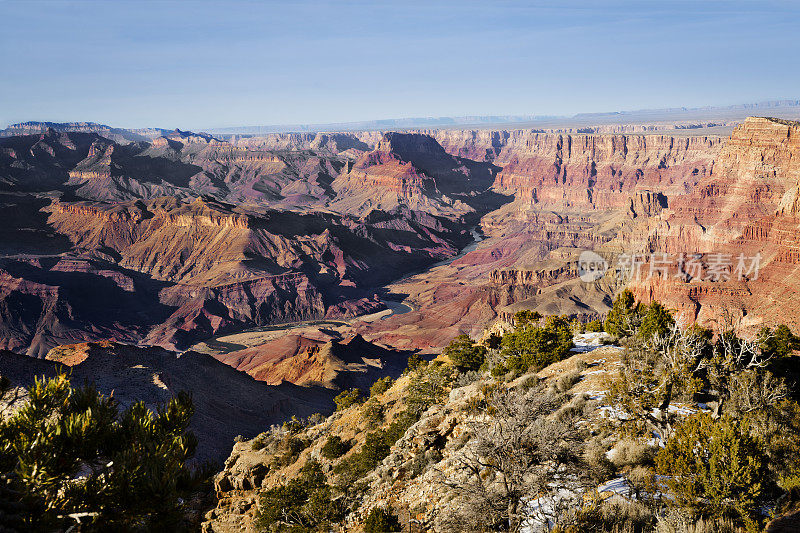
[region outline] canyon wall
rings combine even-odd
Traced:
[[[748,329],[785,322],[796,327],[800,324],[800,308],[797,304],[800,267],[800,219],[797,207],[798,189],[800,185],[800,123],[753,117],[737,127],[715,161],[713,172],[698,183],[693,191],[670,202],[670,209],[657,218],[642,221],[638,229],[646,238],[650,250],[671,255],[696,254],[701,266],[693,273],[684,271],[672,276],[635,280],[631,287],[643,298],[666,300],[687,319],[710,323],[725,315],[728,320]]]
[[[43,134],[0,138],[0,202],[17,215],[13,225],[0,231],[0,345],[39,356],[56,344],[106,338],[180,348],[221,331],[274,323],[353,316],[382,308],[373,291],[385,282],[453,254],[470,239],[463,217],[476,210],[439,192],[433,176],[414,165],[432,154],[416,154],[413,146],[400,158],[389,137],[380,150],[366,152],[355,136],[315,136],[310,146],[286,151],[257,150],[231,145],[207,135],[176,130],[150,143],[119,144],[93,133],[66,133],[49,130]],[[471,179],[458,161],[440,148],[433,156],[445,158],[436,168]],[[49,256],[57,241],[62,256]],[[400,167],[408,168],[408,176],[397,174]],[[419,140],[439,146],[427,137]]]
[[[335,153],[345,152],[350,150],[363,151],[372,150],[382,137],[382,132],[374,131],[367,132],[337,133],[278,133],[255,136],[233,136],[230,141],[233,145],[251,149],[285,151],[312,150],[316,151],[320,150]]]
[[[489,161],[502,168],[493,184],[496,191],[517,195],[517,200],[559,209],[604,209],[617,208],[626,203],[631,194],[640,191],[656,191],[670,196],[687,193],[697,181],[709,175],[713,161],[724,143],[724,138],[695,136],[680,137],[657,135],[572,135],[540,133],[519,130],[506,132],[476,131],[437,131],[435,137],[448,152],[473,159]]]

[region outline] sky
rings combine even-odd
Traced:
[[[687,106],[724,105],[800,97],[800,1],[647,0],[609,1],[351,1],[88,1],[0,0],[0,125],[28,120],[91,121],[119,127],[163,127],[201,130],[220,127],[357,121],[391,118],[473,115],[571,115],[577,113]]]

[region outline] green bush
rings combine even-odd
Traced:
[[[537,326],[530,323],[517,328],[503,336],[502,347],[502,353],[506,358],[504,365],[508,370],[521,373],[531,369],[535,370],[563,359],[568,356],[573,345],[572,340],[573,336],[571,328],[566,319],[562,317],[548,317],[543,326]]]
[[[603,321],[599,319],[595,319],[585,324],[585,332],[601,332],[605,331]]]
[[[446,368],[441,367],[437,367],[431,367],[419,370],[413,374],[407,389],[406,406],[417,417],[433,405],[443,401],[447,392],[446,388],[449,382]]]
[[[389,453],[391,447],[418,418],[408,412],[404,412],[397,417],[388,428],[377,430],[366,435],[366,439],[360,450],[349,457],[339,462],[334,469],[335,473],[340,476],[340,481],[343,486],[351,485],[364,476],[378,465]]]
[[[328,436],[328,438],[321,449],[321,455],[327,459],[332,460],[339,458],[348,452],[351,447],[350,443],[342,440],[340,436],[336,435]]]
[[[792,333],[788,326],[781,324],[773,330],[767,327],[762,328],[759,333],[760,345],[762,351],[762,355],[766,357],[775,357],[780,358],[785,357],[795,350],[800,349],[800,339]]]
[[[783,490],[788,491],[794,489],[800,503],[800,454],[800,406],[796,401],[786,400],[766,412],[751,413],[751,420],[765,417],[773,421],[768,425],[772,430],[763,431],[763,436],[768,445],[768,452],[770,459],[770,467],[774,472],[780,486]]]
[[[358,452],[341,461],[335,466],[334,472],[340,476],[341,485],[351,485],[363,477],[377,466],[389,453],[391,446],[387,441],[385,433],[382,429],[367,434],[365,442]]]
[[[368,515],[364,524],[364,529],[365,533],[378,533],[397,532],[402,531],[402,527],[396,515],[379,508],[373,508]]]
[[[493,377],[497,378],[501,378],[507,374],[509,370],[505,363],[506,362],[499,362],[492,368],[490,373]]]
[[[292,415],[291,419],[283,422],[282,426],[282,430],[290,434],[297,434],[305,428],[305,424],[294,415]]]
[[[29,390],[27,401],[16,413],[0,422],[0,477],[3,481],[0,521],[3,525],[28,530],[50,531],[71,529],[77,524],[68,514],[89,513],[82,521],[80,530],[173,530],[182,526],[185,510],[181,499],[198,489],[202,478],[211,474],[205,470],[194,472],[185,465],[193,455],[198,441],[187,429],[194,411],[191,398],[182,392],[154,413],[139,401],[120,413],[118,402],[89,386],[74,389],[65,375],[49,379],[37,379]]]
[[[407,411],[405,411],[397,416],[385,431],[385,439],[390,445],[390,446],[397,442],[405,433],[419,418]]]
[[[254,438],[251,444],[251,448],[256,451],[263,449],[267,446],[271,439],[270,434],[265,432],[260,434]]]
[[[342,411],[360,402],[361,398],[361,394],[358,389],[352,388],[354,389],[348,389],[343,391],[334,398],[334,401],[336,405],[336,411]]]
[[[376,425],[382,423],[384,419],[384,409],[380,402],[373,398],[371,398],[363,404],[362,413],[365,419],[370,423]]]
[[[485,345],[490,349],[496,350],[500,348],[502,340],[502,336],[495,333],[491,333],[485,341]]]
[[[638,328],[641,320],[640,311],[640,306],[636,304],[633,293],[625,288],[614,301],[613,305],[606,318],[604,326],[605,331],[618,337],[624,337],[633,335]]]
[[[456,337],[444,350],[444,354],[447,355],[453,365],[460,371],[475,371],[479,369],[484,362],[487,351],[486,347],[474,343],[468,335],[463,334]]]
[[[713,419],[709,414],[689,416],[677,429],[657,455],[656,462],[658,473],[667,477],[667,483],[677,502],[682,506],[696,510],[702,515],[717,518],[735,516],[750,527],[754,527],[758,518],[758,510],[768,482],[767,459],[759,441],[753,438],[741,427],[739,422],[728,417]]]
[[[516,312],[513,319],[513,322],[516,327],[524,326],[532,322],[536,322],[540,320],[542,316],[539,312],[530,310],[521,310]]]
[[[261,495],[258,515],[256,521],[259,526],[269,531],[288,531],[328,530],[331,524],[342,520],[346,513],[340,501],[332,498],[332,489],[326,482],[326,478],[318,461],[310,461],[301,470],[297,478],[292,479],[285,485],[267,490]]]
[[[420,357],[417,353],[413,353],[409,358],[407,363],[407,367],[404,373],[407,373],[415,371],[420,368],[424,367],[429,363]]]
[[[286,444],[287,452],[293,456],[297,456],[304,450],[308,447],[308,441],[297,437],[291,437],[287,439]]]
[[[648,340],[653,338],[657,335],[662,338],[666,337],[670,329],[675,323],[672,313],[657,301],[653,301],[650,305],[641,307],[644,313],[638,333],[642,339]]]
[[[389,375],[378,380],[371,386],[370,391],[370,397],[375,397],[386,392],[393,385],[394,381]]]
[[[388,456],[392,443],[389,442],[384,431],[380,430],[367,433],[365,440],[360,452],[361,457],[365,463],[375,466],[386,457]]]
[[[310,442],[306,439],[293,435],[289,434],[282,439],[278,447],[279,454],[274,457],[275,464],[279,467],[284,467],[294,463],[302,452],[310,445]]]

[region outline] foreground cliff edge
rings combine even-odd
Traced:
[[[341,394],[336,413],[324,420],[292,421],[235,446],[222,472],[214,479],[217,507],[206,514],[204,532],[268,531],[294,527],[329,528],[346,531],[687,531],[795,531],[800,500],[796,485],[800,407],[797,402],[798,357],[790,352],[800,346],[800,340],[784,327],[762,332],[760,345],[724,332],[680,325],[659,303],[638,304],[625,292],[606,322],[591,322],[586,328],[615,331],[623,337],[603,332],[573,334],[566,319],[519,313],[500,340],[487,339],[488,348],[461,336],[432,362],[414,362],[399,380],[378,380],[367,397]]]

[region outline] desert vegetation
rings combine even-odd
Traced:
[[[798,340],[787,327],[764,328],[751,337],[737,334],[727,323],[714,330],[681,323],[662,303],[637,303],[628,291],[620,293],[606,319],[574,324],[566,318],[521,312],[498,341],[488,334],[481,343],[465,335],[457,336],[433,362],[413,356],[405,373],[399,378],[376,381],[366,402],[352,389],[337,396],[337,411],[332,417],[292,423],[276,428],[258,453],[266,452],[270,470],[258,497],[257,525],[268,531],[314,531],[322,528],[359,527],[367,531],[406,531],[413,516],[415,527],[437,531],[684,532],[762,530],[770,519],[800,505],[800,471],[796,460],[800,438],[800,408],[797,403],[795,356]],[[605,330],[605,354],[618,354],[618,364],[592,383],[605,386],[603,394],[587,391],[584,380],[596,374],[597,363],[572,351],[574,335]],[[437,494],[436,505],[423,505],[416,492]],[[405,505],[385,494],[409,494]]]
[[[0,526],[5,531],[110,531],[190,530],[198,525],[186,520],[191,498],[196,499],[209,489],[205,485],[215,468],[208,466],[193,469],[186,464],[193,456],[197,441],[187,429],[194,410],[191,398],[182,393],[154,412],[140,402],[122,410],[113,397],[104,396],[90,386],[74,387],[65,374],[49,379],[42,378],[22,394],[22,405],[14,413],[6,413],[0,425]],[[4,395],[13,393],[4,382]]]
[[[565,317],[552,316],[544,319],[537,313],[521,311],[515,317],[516,327],[511,331],[503,335],[500,344],[499,358],[495,358],[496,363],[492,369],[492,373],[496,376],[510,372],[515,375],[520,375],[528,371],[537,371],[549,364],[559,361],[567,356],[573,346],[573,331],[569,322]]]
[[[788,442],[799,442],[796,359],[790,355],[797,346],[797,339],[786,326],[763,328],[753,337],[738,336],[730,322],[722,321],[716,330],[681,324],[658,302],[645,305],[634,302],[627,290],[618,297],[606,322],[606,329],[620,336],[625,349],[620,370],[609,384],[609,400],[625,413],[617,422],[617,430],[643,441],[652,435],[660,445],[653,464],[646,465],[653,493],[658,494],[659,505],[678,508],[680,512],[669,516],[683,516],[689,524],[718,524],[710,527],[759,530],[769,516],[765,509],[775,512],[797,500],[797,459],[786,456]],[[699,406],[689,412],[674,408],[676,404]]]

